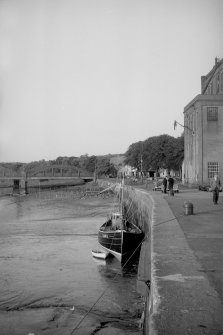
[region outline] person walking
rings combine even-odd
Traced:
[[[168,192],[166,192],[167,188],[167,176],[165,176],[163,180],[163,192],[166,193]]]
[[[216,206],[218,204],[219,194],[220,188],[221,190],[221,185],[220,180],[218,176],[219,175],[214,175],[214,178],[211,182],[211,190],[213,194],[213,202]]]
[[[169,194],[169,195],[173,196],[174,194],[173,187],[174,183],[174,180],[170,175],[168,179]]]

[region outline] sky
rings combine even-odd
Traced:
[[[29,162],[43,159],[50,160],[61,156],[100,155],[125,153],[131,144],[155,136],[167,134],[178,138],[184,129],[179,126],[174,130],[174,119],[183,124],[183,109],[201,90],[201,76],[206,74],[214,67],[215,57],[223,58],[223,0],[0,0],[0,162]]]

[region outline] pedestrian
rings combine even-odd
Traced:
[[[220,188],[221,190],[221,185],[220,180],[217,174],[216,175],[215,173],[214,178],[211,182],[211,190],[213,194],[213,202],[216,206],[218,204],[219,194]]]
[[[168,181],[169,195],[173,196],[174,194],[173,187],[174,183],[174,179],[170,176],[169,175]]]
[[[163,180],[163,192],[166,193],[168,192],[166,192],[167,188],[167,176],[165,176]]]

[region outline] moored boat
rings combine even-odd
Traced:
[[[144,235],[141,229],[133,223],[130,219],[126,219],[123,210],[123,182],[120,188],[121,192],[120,197],[119,211],[114,212],[110,215],[108,217],[104,224],[99,228],[98,237],[98,241],[105,251],[109,252],[113,255],[120,261],[122,265],[129,261],[134,256],[138,256],[140,251],[140,247],[142,242],[144,238]]]
[[[109,256],[109,252],[100,250],[92,250],[92,256],[99,259],[105,259]]]

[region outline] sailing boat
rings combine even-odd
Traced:
[[[125,217],[123,210],[123,194],[124,178],[120,187],[121,192],[120,199],[120,203],[119,210],[114,212],[109,215],[106,221],[100,228],[98,234],[98,243],[102,246],[104,250],[110,253],[116,257],[121,263],[121,264],[125,264],[133,255],[139,254],[140,249],[140,245],[144,237],[144,235],[140,228],[138,227],[128,219],[128,221]]]

